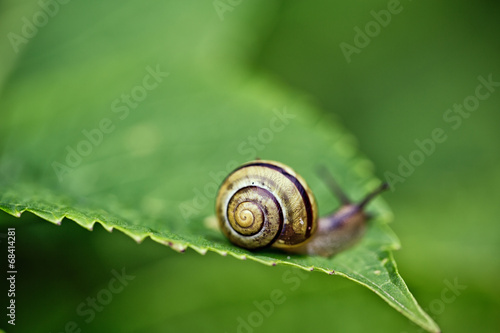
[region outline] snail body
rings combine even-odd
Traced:
[[[216,213],[220,228],[226,237],[237,246],[252,250],[268,247],[278,248],[287,252],[313,255],[330,256],[356,243],[364,232],[368,217],[362,209],[373,197],[387,187],[383,186],[367,196],[360,204],[352,204],[336,186],[332,186],[342,202],[341,208],[333,214],[319,218],[315,197],[304,179],[288,166],[274,161],[256,160],[244,164],[229,174],[220,186],[216,201]],[[329,185],[333,185],[332,179]]]

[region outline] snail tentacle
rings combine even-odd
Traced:
[[[258,159],[242,165],[227,176],[220,187],[216,201],[216,213],[221,230],[231,242],[241,247],[252,250],[267,247],[278,248],[287,252],[314,255],[330,256],[356,243],[364,233],[369,216],[362,210],[367,203],[388,187],[385,183],[367,196],[359,203],[354,205],[338,186],[333,177],[322,170],[326,176],[326,182],[338,197],[342,205],[337,212],[318,219],[316,202],[313,194],[303,178],[286,165],[278,162]]]

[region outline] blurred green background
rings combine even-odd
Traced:
[[[381,1],[342,3],[327,1],[243,1],[230,6],[221,19],[212,1],[170,2],[165,6],[182,7],[184,15],[175,17],[176,30],[168,38],[190,35],[193,26],[210,26],[200,45],[193,45],[189,53],[173,53],[171,67],[174,72],[183,57],[192,57],[203,71],[200,79],[218,83],[221,91],[238,80],[238,66],[243,63],[246,70],[266,77],[307,96],[308,100],[326,113],[333,113],[357,139],[359,149],[374,162],[376,175],[383,180],[386,171],[397,173],[400,155],[406,158],[417,148],[414,141],[429,138],[433,129],[443,127],[448,137],[404,182],[396,184],[395,191],[383,195],[394,211],[395,219],[391,226],[401,240],[402,249],[395,254],[400,272],[418,301],[446,332],[498,332],[500,328],[500,290],[498,286],[500,242],[498,187],[500,183],[500,86],[455,131],[442,119],[445,111],[474,93],[480,76],[500,82],[499,3],[491,1],[402,1],[388,24],[347,61],[340,47],[341,43],[355,44],[356,27],[363,29],[374,18],[370,12],[385,10],[391,2]],[[191,331],[236,332],[239,326],[238,317],[247,318],[256,310],[255,302],[269,300],[272,290],[282,290],[286,300],[253,331],[259,332],[319,330],[337,332],[416,332],[421,331],[370,291],[345,279],[314,273],[302,277],[301,273],[286,267],[273,267],[221,257],[211,253],[201,256],[190,249],[181,255],[147,239],[141,246],[119,232],[108,233],[98,225],[92,233],[67,220],[59,227],[28,214],[19,219],[0,213],[1,225],[16,225],[18,238],[17,253],[21,272],[18,276],[18,321],[26,326],[18,331],[63,332],[67,323],[74,320],[83,332],[138,332]],[[91,30],[108,19],[120,22],[124,34],[134,35],[134,25],[151,24],[153,30],[169,29],[173,18],[149,21],[150,7],[128,0],[126,3],[94,2],[95,14],[82,17],[76,24],[83,29],[82,38],[92,38]],[[119,271],[123,268],[136,278],[87,324],[75,311],[79,304],[106,287],[114,269]],[[23,14],[37,11],[37,3],[18,5],[4,1],[0,27],[19,30]],[[3,84],[12,68],[27,77],[38,62],[28,60],[28,67],[16,68],[23,56],[15,53],[5,37],[1,51]],[[446,299],[447,280],[467,287],[454,300]],[[25,46],[28,54],[51,28],[50,22]],[[70,1],[53,20],[64,20],[65,11],[78,11],[81,4]],[[102,55],[90,50],[75,62],[114,56],[111,51]],[[216,38],[216,34],[243,39],[233,48]],[[118,18],[122,7],[137,14],[121,22]],[[140,46],[118,45],[119,50],[140,53]],[[112,66],[99,69],[119,81]],[[298,284],[283,282],[283,276],[295,277]],[[235,26],[249,34],[232,36]],[[152,60],[163,56],[148,49]],[[124,61],[128,55],[121,53],[115,61]],[[110,46],[116,36],[109,33]],[[203,58],[209,50],[213,56]]]

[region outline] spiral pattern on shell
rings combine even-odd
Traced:
[[[216,211],[220,227],[228,239],[236,245],[249,249],[254,249],[269,246],[283,248],[300,245],[307,241],[316,229],[317,211],[315,200],[305,181],[290,168],[278,162],[257,160],[245,164],[234,171],[225,179],[219,190],[216,203]]]

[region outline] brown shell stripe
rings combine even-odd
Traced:
[[[307,220],[306,237],[307,239],[310,236],[314,221],[313,222],[312,206],[307,192],[301,183],[295,177],[279,166],[267,163],[255,162],[256,163],[247,164],[242,166],[238,168],[233,172],[247,167],[256,166],[266,167],[277,171],[281,173],[291,181],[295,186],[301,195],[303,201],[306,209]]]

